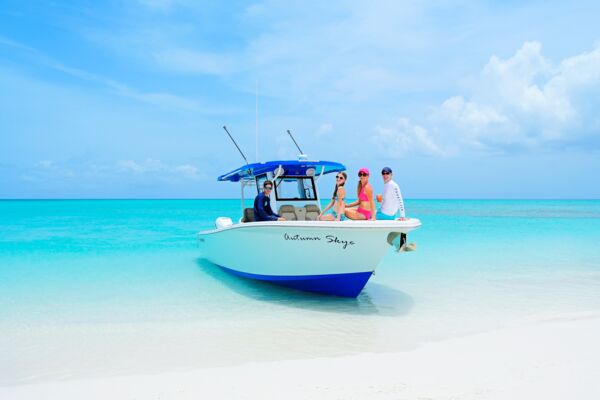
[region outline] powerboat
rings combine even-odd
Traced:
[[[239,183],[241,187],[241,218],[234,223],[230,217],[218,217],[215,222],[215,229],[198,232],[198,242],[203,258],[229,272],[242,277],[265,281],[301,290],[347,297],[357,297],[375,271],[376,267],[392,246],[398,247],[399,237],[421,226],[421,222],[417,219],[382,221],[347,220],[341,221],[318,221],[321,209],[317,183],[322,176],[347,170],[343,164],[330,161],[310,161],[304,154],[297,160],[286,160],[247,164],[218,177],[218,181]],[[260,191],[266,178],[275,183],[270,198],[272,208],[286,221],[255,222],[253,208],[245,208],[244,191],[250,187],[256,188],[252,198]]]

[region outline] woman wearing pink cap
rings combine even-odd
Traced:
[[[358,175],[359,179],[357,190],[358,200],[352,203],[346,205],[345,214],[349,219],[358,220],[375,220],[375,205],[373,197],[373,191],[371,186],[368,181],[369,179],[369,170],[363,167],[359,171]],[[358,205],[358,209],[347,208]]]

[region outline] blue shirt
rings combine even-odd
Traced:
[[[270,204],[270,198],[263,193],[265,192],[260,192],[256,197],[254,201],[254,215],[256,221],[276,221],[280,216],[272,211]]]

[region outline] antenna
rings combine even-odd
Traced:
[[[225,125],[224,124],[223,128],[227,133],[242,156],[247,164],[249,164],[247,159],[246,157],[232,136],[227,129]]]
[[[301,155],[305,153],[300,149],[300,148],[298,144],[292,135],[293,134],[289,131],[291,130],[287,130],[287,132],[291,138],[298,149]]]
[[[259,162],[259,139],[258,110],[258,78],[256,81],[256,93],[255,102],[256,128],[255,126],[256,132],[256,162]]]

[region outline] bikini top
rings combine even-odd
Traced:
[[[365,192],[365,188],[370,184],[368,184],[362,187],[360,192],[358,196],[358,199],[361,201],[369,201],[369,200]]]

